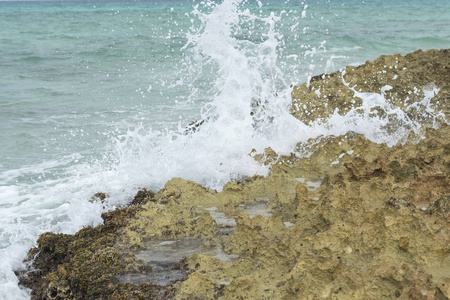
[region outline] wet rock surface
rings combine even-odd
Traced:
[[[73,235],[46,233],[39,238],[37,247],[30,251],[29,258],[34,259],[32,269],[18,273],[21,283],[33,290],[32,299],[364,299],[450,299],[450,127],[442,119],[432,128],[424,129],[424,138],[391,147],[371,142],[361,135],[349,133],[345,136],[321,138],[310,142],[307,157],[279,156],[270,149],[253,157],[262,163],[273,162],[270,175],[249,177],[240,182],[230,182],[219,192],[207,189],[194,182],[178,178],[171,179],[157,194],[143,189],[136,195],[133,205],[104,214],[104,224],[94,228],[87,227]],[[440,90],[430,100],[448,119],[449,50],[412,53],[405,56],[386,56],[360,67],[349,67],[343,79],[363,90],[379,93],[386,84],[393,86],[388,96],[401,104],[409,94],[409,101],[421,101],[424,95],[406,93],[413,86],[422,91],[421,87],[433,84]],[[293,113],[302,120],[314,120],[325,116],[339,106],[339,111],[344,111],[354,94],[341,95],[342,75],[337,73],[311,80],[311,92],[304,84],[293,91],[293,104],[312,105],[316,86],[333,93],[328,106],[311,114],[293,108]],[[388,66],[382,74],[397,75],[398,86],[382,78],[376,67],[379,63]],[[395,62],[398,68],[388,67]]]
[[[294,87],[292,94],[293,104],[291,112],[299,119],[308,124],[322,120],[336,112],[341,115],[348,113],[351,109],[361,107],[362,99],[358,93],[374,93],[382,95],[389,100],[389,105],[402,108],[412,119],[427,123],[442,122],[442,118],[437,120],[423,110],[427,103],[421,103],[428,92],[439,89],[438,94],[431,97],[429,102],[437,111],[442,111],[443,115],[448,116],[450,97],[450,49],[443,50],[431,50],[424,52],[420,50],[403,56],[399,54],[387,56],[382,56],[372,62],[367,62],[363,65],[355,67],[349,66],[338,72],[327,74],[318,75],[311,78],[310,82]]]

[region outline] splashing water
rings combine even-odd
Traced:
[[[211,77],[214,87],[210,90],[211,101],[203,106],[200,120],[185,128],[154,137],[150,134],[141,135],[138,131],[129,132],[123,138],[125,142],[119,143],[118,150],[127,149],[117,166],[125,176],[137,170],[137,174],[145,174],[145,178],[159,187],[174,176],[199,182],[209,188],[220,190],[226,182],[255,174],[266,175],[269,167],[258,164],[249,154],[254,149],[259,153],[269,146],[281,155],[293,153],[297,143],[305,143],[311,138],[333,135],[343,135],[350,131],[362,134],[373,142],[394,145],[407,136],[410,131],[419,132],[421,124],[407,115],[406,111],[391,106],[383,94],[357,92],[344,81],[345,85],[354,92],[354,96],[363,99],[362,106],[353,108],[345,115],[334,114],[324,121],[316,121],[310,127],[290,115],[291,97],[291,87],[285,82],[282,70],[278,66],[281,36],[274,26],[282,19],[282,11],[279,16],[272,12],[267,16],[258,16],[245,7],[245,1],[232,0],[217,4],[207,2],[212,11],[205,13],[196,6],[191,14],[201,21],[198,26],[192,26],[187,43],[183,48],[188,54],[189,63],[192,70],[217,70]],[[262,32],[262,38],[257,42],[242,37],[242,27],[250,31],[256,27]],[[430,109],[426,102],[439,91],[434,89],[428,92],[422,104]],[[375,106],[385,111],[385,117],[372,113]]]
[[[270,146],[279,153],[288,153],[299,140],[306,126],[289,114],[290,100],[290,90],[283,81],[283,73],[277,66],[278,37],[274,24],[281,19],[273,13],[263,18],[252,15],[248,9],[240,10],[240,4],[244,1],[225,1],[215,6],[208,15],[195,8],[192,14],[202,21],[199,27],[192,27],[186,45],[182,48],[189,53],[193,64],[203,64],[192,69],[205,70],[206,66],[217,69],[212,91],[212,100],[202,108],[201,120],[187,128],[180,128],[175,132],[171,132],[152,138],[150,133],[142,135],[136,130],[125,135],[118,141],[118,150],[127,149],[122,155],[117,167],[125,174],[130,174],[139,165],[139,173],[145,174],[146,180],[160,186],[172,177],[176,176],[196,181],[210,188],[219,189],[228,181],[256,174],[267,174],[268,168],[257,163],[249,154],[254,149],[261,151]],[[263,35],[264,41],[260,43],[255,43],[248,40],[240,40],[235,36],[242,27],[259,22],[268,29]]]
[[[349,112],[343,115],[336,111],[327,118],[325,122],[321,120],[317,120],[311,124],[311,127],[317,129],[320,135],[328,136],[331,135],[337,136],[344,135],[349,132],[353,132],[364,135],[369,140],[376,143],[384,143],[390,147],[400,143],[405,143],[408,139],[408,137],[411,132],[419,136],[423,134],[422,127],[425,124],[436,128],[438,119],[442,120],[446,123],[445,115],[441,112],[436,112],[430,105],[430,100],[440,91],[435,86],[427,87],[423,87],[424,97],[420,102],[413,103],[404,108],[396,107],[390,103],[389,99],[385,98],[384,92],[393,88],[389,86],[382,87],[382,94],[365,92],[359,92],[344,80],[345,70],[342,73],[342,81],[344,85],[354,93],[354,97],[362,99],[362,104],[358,107],[352,107]],[[417,114],[408,114],[413,108],[417,108],[421,113]]]

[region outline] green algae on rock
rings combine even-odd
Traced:
[[[281,156],[268,148],[263,154],[251,153],[261,163],[272,164],[271,172],[267,177],[253,176],[239,182],[230,182],[219,192],[207,189],[192,181],[176,178],[170,180],[157,194],[143,189],[135,196],[134,205],[104,214],[104,224],[94,228],[87,227],[72,235],[45,233],[38,239],[38,246],[29,252],[35,270],[19,275],[21,283],[33,290],[32,299],[359,299],[450,299],[450,127],[447,123],[449,99],[449,50],[433,50],[405,55],[384,56],[360,67],[349,67],[344,75],[336,73],[315,78],[293,90],[293,115],[310,122],[325,117],[337,108],[344,113],[359,100],[354,97],[355,90],[383,93],[396,105],[422,101],[424,88],[433,84],[440,90],[429,100],[434,108],[442,112],[440,119],[424,119],[423,137],[392,146],[372,142],[363,136],[353,133],[335,137],[323,137],[309,141],[305,157]],[[325,92],[328,107],[310,109]],[[381,90],[388,84],[393,87],[389,90]],[[407,93],[415,87],[418,93]],[[353,90],[344,85],[343,78]]]
[[[136,299],[145,299],[159,297],[163,292],[160,287],[152,283],[144,283],[137,285],[118,282],[117,275],[132,271],[146,271],[140,268],[134,256],[127,253],[121,253],[115,245],[116,234],[117,230],[125,225],[127,219],[138,211],[139,207],[134,206],[117,210],[102,214],[105,223],[94,228],[88,227],[82,229],[74,235],[47,233],[42,234],[37,241],[38,246],[30,251],[29,258],[33,258],[33,271],[19,274],[19,281],[25,286],[32,288],[32,299],[128,299],[132,296]]]

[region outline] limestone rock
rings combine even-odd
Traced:
[[[440,50],[417,51],[404,56],[397,54],[389,56],[382,56],[372,62],[367,62],[363,65],[356,67],[350,66],[341,71],[330,74],[319,75],[311,78],[310,82],[294,87],[292,94],[293,103],[291,112],[297,118],[308,124],[320,119],[324,119],[336,111],[343,116],[353,108],[361,107],[362,100],[358,93],[376,93],[384,96],[393,107],[399,107],[423,121],[434,122],[433,118],[423,113],[417,114],[417,110],[413,103],[418,103],[423,100],[426,91],[430,91],[434,88],[439,89],[439,93],[430,99],[430,105],[438,111],[442,111],[444,115],[448,115],[450,98],[450,49]]]
[[[320,138],[309,141],[308,156],[280,156],[269,148],[261,155],[253,153],[254,158],[264,164],[276,161],[267,177],[255,176],[226,184],[221,192],[207,189],[192,181],[174,177],[157,194],[141,190],[135,198],[135,205],[104,214],[105,224],[94,228],[86,228],[73,235],[45,233],[38,239],[38,247],[31,250],[29,258],[35,257],[33,270],[19,274],[21,283],[33,289],[32,299],[316,299],[450,299],[450,126],[443,121],[431,124],[425,115],[423,138],[390,147],[372,142],[360,135],[349,133],[345,136]],[[384,56],[360,67],[348,67],[345,74],[337,73],[313,78],[309,85],[302,85],[293,91],[294,115],[310,123],[335,111],[344,113],[359,103],[354,91],[382,93],[394,104],[404,108],[411,103],[423,99],[423,90],[407,93],[418,86],[426,88],[432,82],[440,91],[429,101],[448,118],[449,99],[449,50],[431,50],[407,55]],[[327,104],[317,106],[319,99]],[[394,88],[382,90],[388,84]],[[342,83],[348,82],[352,90]]]

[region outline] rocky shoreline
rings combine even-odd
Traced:
[[[403,108],[410,118],[424,124],[422,132],[411,135],[403,143],[390,147],[372,142],[361,135],[350,133],[344,136],[320,138],[308,144],[308,157],[280,156],[270,149],[253,156],[262,163],[274,163],[268,177],[254,176],[239,182],[230,182],[219,192],[207,189],[194,182],[177,178],[171,180],[157,193],[145,190],[140,191],[129,206],[103,214],[104,224],[94,228],[87,227],[72,235],[43,233],[37,241],[38,246],[29,251],[30,269],[17,272],[21,285],[32,289],[32,299],[363,299],[450,299],[450,127],[447,123],[450,99],[450,49],[442,50],[417,51],[407,55],[384,56],[358,67],[348,67],[345,71],[313,77],[309,82],[293,88],[292,115],[307,123],[317,122],[336,112],[343,114],[362,104],[357,93],[366,92],[384,94],[395,106]],[[436,91],[426,103],[422,101],[432,89]],[[426,107],[431,107],[440,114],[424,113]],[[105,195],[97,194],[98,202]]]

